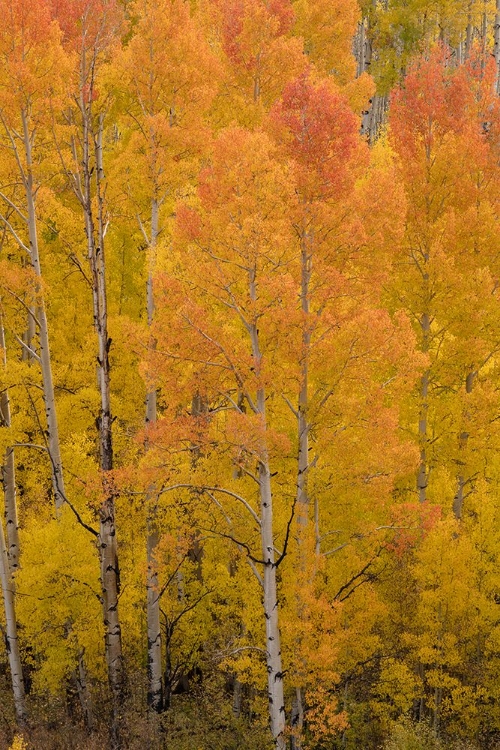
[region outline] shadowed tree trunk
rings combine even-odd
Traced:
[[[6,524],[9,535],[9,548],[7,548],[3,524],[0,517],[0,576],[4,606],[5,622],[4,639],[9,662],[16,719],[18,726],[24,726],[27,719],[27,714],[22,667],[17,636],[17,623],[15,611],[15,583],[12,575],[19,568],[19,544],[17,522],[15,479],[14,452],[12,447],[7,447],[1,469],[4,496]],[[0,426],[10,427],[11,421],[8,388],[2,392],[0,404]],[[0,347],[3,351],[4,365],[6,364],[5,345],[3,322],[0,315]]]
[[[158,574],[155,555],[159,540],[157,525],[157,496],[153,487],[148,490],[146,498],[147,510],[147,629],[148,651],[148,691],[147,698],[148,706],[154,711],[160,713],[163,709],[162,665],[161,656],[162,645],[160,617],[160,594],[158,580]],[[148,328],[153,324],[154,308],[153,283],[154,259],[159,229],[158,221],[159,213],[159,205],[157,200],[153,198],[151,206],[151,227],[149,241],[149,266],[147,284],[147,310]],[[157,394],[155,388],[149,388],[146,397],[146,424],[155,424],[157,416]],[[151,334],[149,340],[149,347],[154,349],[155,343]]]

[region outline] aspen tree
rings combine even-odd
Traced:
[[[217,424],[226,431],[224,440],[234,457],[227,467],[227,480],[207,487],[201,476],[200,492],[214,499],[214,509],[220,508],[224,524],[230,520],[220,501],[235,503],[246,512],[255,534],[249,548],[249,561],[262,589],[262,627],[264,631],[270,728],[277,750],[285,749],[284,673],[280,641],[280,601],[277,570],[286,550],[276,553],[276,514],[283,518],[279,485],[274,486],[272,462],[277,436],[267,402],[274,387],[270,384],[282,376],[270,341],[275,340],[284,317],[294,309],[286,292],[290,279],[288,272],[279,273],[289,256],[292,234],[284,218],[284,206],[293,199],[285,171],[274,161],[270,140],[262,133],[249,134],[237,128],[223,132],[217,141],[211,167],[201,174],[199,213],[187,207],[177,210],[179,226],[177,244],[182,253],[176,255],[168,276],[160,277],[158,281],[161,291],[155,328],[159,348],[152,358],[158,370],[178,370],[180,364],[190,362],[188,389],[196,382],[205,395],[208,409],[204,418],[194,418],[205,433],[203,440],[204,466],[219,462],[210,441],[210,429],[222,437]],[[212,400],[221,400],[231,419],[226,426],[210,416]],[[249,483],[247,499],[238,493],[238,482]],[[262,212],[264,196],[271,196],[273,204],[269,211]],[[179,276],[181,257],[193,271]],[[241,467],[241,479],[234,476],[233,464]],[[227,533],[241,547],[230,524]]]
[[[125,103],[124,124],[133,131],[118,166],[128,201],[147,249],[146,311],[149,331],[154,319],[154,302],[153,279],[158,255],[167,252],[170,243],[168,220],[177,193],[185,188],[193,175],[209,131],[203,125],[203,117],[212,102],[220,75],[219,66],[188,6],[177,0],[163,0],[159,2],[138,2],[135,7],[140,19],[134,31],[134,36],[122,56],[117,59],[116,72]],[[158,565],[154,555],[160,539],[157,516],[158,497],[153,487],[149,487],[147,498],[147,595],[149,704],[153,710],[159,712],[163,709],[161,663],[160,595],[158,581]],[[146,398],[146,426],[154,427],[157,415],[157,390],[148,382]],[[154,349],[155,343],[153,333],[148,333],[148,347]],[[161,235],[162,248],[157,247]]]
[[[20,548],[19,543],[18,513],[17,508],[16,493],[14,448],[10,445],[6,450],[2,470],[2,482],[4,491],[5,509],[4,509],[9,570],[11,577],[19,567]],[[9,390],[5,388],[1,393],[0,402],[0,425],[9,428],[11,424],[11,416]],[[7,363],[5,334],[2,316],[0,314],[0,348],[3,352],[3,362],[4,368]],[[14,580],[11,585],[14,586]]]
[[[46,438],[56,510],[60,510],[65,500],[65,493],[49,339],[49,333],[43,287],[36,202],[41,176],[40,160],[44,157],[38,143],[42,133],[48,129],[47,115],[51,93],[62,81],[52,77],[52,67],[64,70],[65,64],[56,23],[51,23],[48,5],[15,0],[5,0],[1,15],[12,18],[12,23],[4,26],[0,43],[5,51],[2,68],[5,84],[11,89],[0,108],[0,122],[2,127],[4,145],[17,170],[20,189],[10,195],[3,192],[0,196],[4,206],[0,219],[19,246],[27,255],[39,281],[37,306],[29,312],[30,326],[35,323],[38,334],[39,351],[35,353],[33,338],[30,346],[22,341],[23,348],[28,348],[30,357],[37,359],[41,369],[46,422]],[[8,212],[13,214],[11,218],[6,217]]]
[[[107,103],[99,101],[98,77],[113,47],[117,43],[122,21],[120,10],[116,4],[90,0],[71,7],[58,9],[62,25],[66,32],[66,45],[78,51],[74,97],[75,108],[67,114],[73,163],[66,162],[59,144],[60,156],[74,194],[80,207],[85,230],[93,307],[93,321],[97,339],[97,373],[100,398],[100,407],[97,422],[102,491],[102,500],[99,512],[100,525],[98,539],[101,570],[101,581],[107,667],[112,700],[111,742],[115,748],[121,745],[120,731],[125,685],[121,630],[118,603],[120,588],[115,510],[115,503],[118,491],[112,473],[114,467],[112,433],[113,422],[110,394],[110,350],[112,342],[108,332],[108,313],[105,250],[105,238],[110,218],[106,207],[106,181],[104,169],[104,137]],[[70,21],[66,30],[65,23]]]
[[[15,608],[15,582],[13,576],[19,566],[19,543],[17,519],[14,452],[13,447],[7,447],[1,469],[4,499],[5,518],[7,533],[8,547],[6,543],[3,520],[0,518],[0,575],[6,622],[5,629],[5,640],[8,654],[17,724],[22,727],[27,719],[23,674],[17,631],[17,622]],[[0,427],[10,428],[11,424],[10,403],[8,389],[4,389],[1,394],[0,409]],[[4,367],[6,363],[6,351],[4,330],[2,317],[0,315],[0,349],[3,353]]]

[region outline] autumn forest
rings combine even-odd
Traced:
[[[499,750],[500,739],[500,0],[264,0],[0,0],[0,458],[3,507],[0,516],[0,750]]]

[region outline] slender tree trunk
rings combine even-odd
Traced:
[[[75,675],[76,685],[83,716],[85,727],[89,733],[93,731],[94,725],[94,718],[91,698],[87,683],[87,676],[84,659],[84,649],[80,649],[78,656],[78,667]]]
[[[273,525],[273,503],[271,483],[271,474],[267,447],[264,443],[261,447],[258,469],[261,519],[261,541],[264,566],[263,577],[263,604],[266,634],[266,661],[268,677],[268,700],[271,730],[276,750],[285,750],[286,746],[285,735],[285,719],[284,686],[280,639],[279,616],[279,605],[277,591],[277,571],[275,557]],[[260,378],[262,355],[260,349],[258,327],[254,322],[249,328],[256,378]],[[263,423],[264,433],[266,425],[265,389],[258,384],[256,398],[256,411]],[[250,295],[252,300],[256,300],[256,289],[255,274],[250,272]]]
[[[428,475],[427,450],[427,425],[428,403],[429,371],[426,371],[422,377],[421,382],[421,389],[420,393],[421,399],[419,426],[420,460],[420,464],[417,479],[417,487],[420,503],[424,503],[427,498]]]
[[[463,469],[464,461],[459,459],[461,467],[462,467],[457,478],[457,488],[453,503],[453,512],[456,519],[461,521],[464,498],[464,492],[467,481]],[[466,376],[465,387],[466,394],[468,395],[472,392],[476,371],[472,370]],[[465,452],[468,443],[469,433],[464,429],[459,436],[459,449],[460,453]]]
[[[310,323],[309,286],[311,275],[312,254],[310,246],[310,239],[305,233],[301,242],[301,307],[303,314],[301,365],[301,376],[298,401],[297,423],[298,433],[297,498],[298,523],[303,527],[307,525],[309,506],[309,500],[307,488],[307,477],[309,458],[309,435],[310,427],[308,419],[309,379],[309,358],[311,342]]]
[[[5,525],[7,533],[7,548],[9,572],[11,576],[19,569],[19,539],[16,494],[14,448],[7,447],[2,468],[2,479],[5,503]],[[0,426],[11,427],[10,401],[8,389],[3,389],[0,398]],[[3,363],[6,367],[6,345],[2,318],[0,314],[0,348],[3,352]],[[12,578],[12,588],[15,584]]]
[[[308,414],[309,398],[309,359],[311,343],[309,290],[312,268],[312,238],[304,231],[301,241],[301,290],[300,299],[303,315],[301,363],[301,376],[298,399],[297,420],[298,448],[297,473],[297,521],[299,565],[300,574],[305,575],[307,564],[306,556],[307,552],[304,544],[309,518],[308,472],[309,466],[309,438],[310,426]],[[292,706],[291,723],[293,732],[291,740],[291,750],[301,750],[302,744],[301,738],[304,720],[303,679],[303,667],[299,665],[296,677],[299,681]],[[299,588],[297,599],[297,611],[299,624],[306,615]],[[300,657],[302,637],[300,623],[297,634],[297,649]]]
[[[429,479],[428,450],[428,420],[430,372],[428,368],[422,376],[420,384],[420,408],[418,428],[418,433],[420,453],[420,463],[417,478],[417,489],[420,503],[424,503],[427,498],[427,488]],[[429,259],[429,251],[425,250],[422,260],[423,267],[422,276],[422,306],[424,311],[421,315],[420,322],[422,337],[422,351],[425,355],[429,352],[431,319],[430,306],[430,283],[428,267]]]
[[[357,65],[356,74],[358,78],[365,70],[365,20],[363,17],[358,26],[358,30],[355,39],[355,54]]]
[[[12,584],[12,578],[10,573],[3,524],[0,522],[0,574],[5,615],[5,643],[10,667],[16,719],[18,725],[22,726],[26,723],[27,715],[22,668],[17,633],[17,624],[15,612],[14,592]]]
[[[147,540],[147,627],[148,649],[148,705],[153,711],[160,713],[163,709],[162,669],[161,656],[161,638],[158,576],[157,572],[155,555],[159,539],[153,511],[149,511],[148,519]],[[154,498],[148,498],[148,502],[153,502]]]
[[[19,568],[19,554],[20,552],[16,497],[15,474],[14,449],[11,447],[7,447],[3,467],[3,480],[5,503],[5,519],[7,535],[7,546],[9,569],[11,575],[15,573]],[[2,413],[2,418],[5,413],[4,408],[4,403],[0,409]],[[14,580],[12,585],[14,588]],[[8,426],[7,422],[4,423]]]
[[[110,364],[109,355],[111,340],[108,335],[108,319],[104,243],[105,229],[102,146],[104,118],[101,114],[97,121],[96,132],[92,132],[91,95],[89,104],[85,103],[82,92],[80,105],[83,120],[82,145],[83,191],[81,197],[84,214],[88,256],[92,285],[94,327],[97,335],[98,343],[97,369],[101,403],[98,420],[100,464],[102,479],[103,498],[100,510],[99,543],[106,653],[109,683],[112,697],[112,715],[111,738],[114,749],[121,746],[120,732],[121,714],[124,695],[124,672],[118,600],[120,587],[116,529],[115,524],[115,502],[117,493],[111,473],[113,469],[112,420],[110,401]],[[94,218],[92,196],[92,176],[95,180],[95,194],[97,206],[97,224]]]
[[[36,311],[34,307],[30,305],[28,312],[26,329],[23,335],[22,339],[25,345],[22,348],[22,361],[32,363],[35,359],[35,346],[34,339],[36,335]]]
[[[27,717],[23,676],[17,636],[17,622],[15,612],[15,583],[13,575],[19,566],[19,545],[16,502],[15,479],[14,452],[12,447],[7,447],[3,465],[1,469],[5,507],[5,515],[9,547],[7,548],[2,520],[0,518],[0,575],[6,623],[4,632],[6,649],[9,661],[16,718],[18,726],[22,726],[26,723]],[[2,392],[0,403],[0,426],[10,427],[11,421],[8,388]],[[3,351],[4,365],[6,364],[5,341],[3,322],[0,316],[0,347]]]
[[[259,465],[259,486],[261,502],[261,537],[263,558],[265,562],[263,576],[263,601],[266,630],[266,660],[268,676],[268,696],[271,730],[276,746],[276,750],[285,750],[285,714],[283,672],[281,654],[279,622],[279,606],[277,592],[277,573],[275,561],[273,530],[273,513],[270,471],[267,451],[263,451]],[[264,403],[264,391],[260,388],[258,398],[260,402],[259,411],[265,420]]]
[[[465,55],[464,53],[465,61],[469,57],[473,39],[473,31],[471,14],[469,5],[469,10],[468,21],[466,29],[465,48]]]
[[[375,94],[373,97],[367,124],[369,140],[371,145],[375,142],[380,132],[381,126],[383,125],[386,118],[388,107],[388,95]]]
[[[147,495],[147,579],[146,583],[147,595],[147,628],[148,650],[148,693],[147,698],[148,706],[154,711],[160,713],[163,709],[162,666],[161,651],[160,599],[157,568],[155,555],[159,539],[157,527],[157,495],[152,487]],[[157,240],[159,229],[159,206],[157,200],[153,198],[151,208],[151,232],[149,244],[149,266],[147,284],[147,311],[148,327],[152,326],[154,313],[153,278],[154,264]],[[157,396],[156,389],[152,388],[146,393],[146,424],[155,424],[157,416]],[[149,341],[149,349],[154,349],[155,343],[150,334]]]
[[[234,676],[233,681],[233,690],[232,707],[233,715],[238,719],[241,715],[242,709],[243,687],[243,683],[239,680],[237,676]]]
[[[494,27],[494,56],[496,64],[496,68],[495,89],[497,94],[500,94],[500,0],[496,0],[496,9]]]
[[[39,357],[42,374],[43,393],[47,427],[47,444],[51,466],[52,481],[56,510],[61,508],[65,499],[65,495],[57,416],[54,391],[47,319],[43,297],[36,308],[36,316],[39,332]],[[32,265],[37,277],[41,282],[42,276],[39,253],[34,184],[33,179],[32,143],[33,135],[29,133],[28,115],[24,110],[22,114],[23,134],[23,141],[26,163],[26,173],[23,177],[27,206],[27,218],[31,260]]]

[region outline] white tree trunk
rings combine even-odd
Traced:
[[[21,726],[26,723],[27,715],[22,669],[17,634],[17,624],[15,612],[14,590],[11,574],[9,570],[9,564],[3,525],[0,521],[0,575],[5,614],[5,641],[11,674],[14,703],[17,723]]]
[[[260,499],[261,540],[264,569],[262,578],[263,588],[263,604],[266,639],[266,662],[268,677],[268,701],[271,731],[275,742],[276,750],[286,750],[285,721],[284,686],[280,639],[279,616],[279,606],[277,590],[277,571],[275,557],[273,525],[273,503],[271,483],[271,474],[267,446],[261,445],[258,469],[258,476]],[[262,357],[259,341],[258,327],[254,322],[249,328],[256,378],[260,377]],[[265,389],[259,385],[256,396],[256,413],[260,415],[265,433],[266,425]],[[255,274],[250,272],[250,295],[252,300],[256,300],[256,289]]]
[[[110,400],[110,365],[109,354],[111,340],[108,336],[108,319],[104,246],[105,226],[103,184],[104,177],[102,155],[102,143],[104,120],[102,114],[98,119],[96,132],[92,131],[91,95],[87,104],[81,91],[83,192],[76,191],[81,201],[84,215],[89,265],[91,274],[94,324],[98,341],[97,371],[101,403],[98,421],[100,461],[102,480],[103,499],[100,510],[99,550],[100,554],[104,626],[108,679],[112,697],[112,714],[111,737],[113,747],[120,747],[121,712],[124,695],[124,675],[120,620],[118,603],[120,586],[115,517],[115,501],[117,494],[111,472],[113,468],[112,419]],[[95,192],[97,200],[97,227],[93,212],[93,203],[92,176],[95,180]]]
[[[263,581],[263,602],[266,631],[266,661],[268,677],[268,697],[271,731],[276,744],[276,750],[285,750],[286,745],[284,733],[285,727],[284,685],[281,653],[279,619],[279,607],[277,591],[277,573],[275,561],[273,526],[273,510],[270,472],[267,451],[263,451],[259,465],[259,482],[261,513],[261,539],[264,564]],[[258,400],[263,402],[264,395],[262,390],[262,396]]]
[[[494,26],[494,56],[496,64],[496,68],[495,89],[497,94],[500,94],[500,0],[496,0],[496,10]]]
[[[154,712],[162,712],[163,706],[162,671],[161,651],[160,598],[156,557],[156,551],[159,540],[157,525],[157,495],[153,487],[146,496],[147,512],[147,628],[148,650],[148,705]],[[156,247],[159,228],[159,205],[157,200],[153,198],[151,208],[151,232],[149,240],[149,264],[147,284],[147,311],[148,327],[152,326],[154,313],[153,276]],[[146,424],[152,424],[156,422],[157,414],[157,397],[156,388],[148,389],[146,397]],[[155,344],[154,340],[150,334],[149,341],[149,348],[154,350]]]
[[[428,446],[428,407],[430,373],[427,369],[422,376],[420,388],[420,409],[418,431],[420,450],[420,463],[417,478],[417,489],[420,503],[424,503],[427,498],[427,489],[429,478],[429,470],[427,450]],[[429,350],[430,320],[430,314],[427,312],[421,316],[421,326],[423,338],[422,351],[426,354]],[[425,279],[426,289],[426,299],[427,295],[428,278]]]
[[[65,499],[65,495],[57,416],[54,391],[47,319],[43,297],[35,310],[39,332],[39,357],[42,374],[43,395],[47,426],[47,441],[56,511],[61,508]],[[33,135],[30,131],[27,112],[23,110],[22,114],[23,134],[23,141],[26,163],[26,173],[22,175],[26,196],[29,245],[32,265],[37,277],[41,280],[42,276],[39,253],[37,225],[35,202],[35,189],[33,179],[33,162],[32,157]]]
[[[12,447],[7,447],[2,470],[2,479],[5,503],[5,525],[7,533],[7,548],[9,571],[11,575],[15,573],[19,567],[19,538],[16,496],[14,450]],[[4,389],[0,397],[0,426],[11,427],[10,401],[8,389]],[[2,318],[0,314],[0,348],[3,352],[3,363],[6,367],[6,345]],[[14,579],[12,579],[12,587],[14,587]]]
[[[6,623],[5,630],[5,641],[11,673],[12,687],[17,725],[22,726],[26,723],[27,716],[22,669],[17,636],[17,624],[15,612],[15,582],[12,574],[19,568],[19,545],[16,501],[14,452],[12,447],[7,447],[1,471],[4,494],[6,527],[8,534],[8,549],[6,543],[3,524],[0,517],[0,575]],[[8,389],[4,389],[0,402],[0,425],[10,427],[11,421]],[[5,340],[3,322],[0,316],[0,347],[3,351],[4,367],[6,363]]]
[[[465,462],[462,460],[458,462],[462,467],[457,479],[457,488],[453,503],[453,512],[456,519],[461,521],[464,498],[464,493],[467,482],[463,466]],[[471,370],[466,377],[465,386],[466,395],[469,395],[472,391],[475,377],[478,373],[474,370]],[[469,435],[468,431],[462,431],[459,436],[459,446],[460,452],[465,452],[468,443]]]

